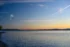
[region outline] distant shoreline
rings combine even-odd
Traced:
[[[26,30],[22,29],[24,30],[16,29],[4,29],[0,30],[1,31],[59,31],[70,30],[70,29],[24,29]]]

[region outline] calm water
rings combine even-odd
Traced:
[[[4,33],[2,36],[2,41],[6,43],[6,45],[7,43],[9,47],[70,47],[70,31],[17,31],[19,32],[15,31],[11,31]]]

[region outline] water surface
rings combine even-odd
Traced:
[[[6,43],[6,45],[7,43],[9,47],[70,47],[70,31],[8,31],[2,35],[2,41]]]

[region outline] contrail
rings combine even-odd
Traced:
[[[70,7],[70,5],[67,6],[60,10],[61,12]],[[51,15],[54,15],[58,13],[59,11],[56,12]]]
[[[64,10],[70,7],[70,5],[67,6],[63,9]]]

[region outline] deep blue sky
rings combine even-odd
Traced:
[[[34,1],[32,0],[28,1],[30,0],[27,1],[23,0],[25,1],[21,0],[23,1],[19,0],[21,1],[18,0],[18,2],[15,0],[16,1],[9,0],[11,1],[5,0],[7,1],[1,1],[0,6],[0,25],[2,25],[4,29],[5,28],[11,28],[26,29],[34,29],[43,28],[41,29],[46,28],[69,28],[70,26],[70,21],[69,23],[70,19],[69,16],[70,18],[70,1],[68,0],[51,0],[53,1],[49,0],[46,0],[42,1],[44,0],[39,1],[41,0],[36,1],[38,0]]]

